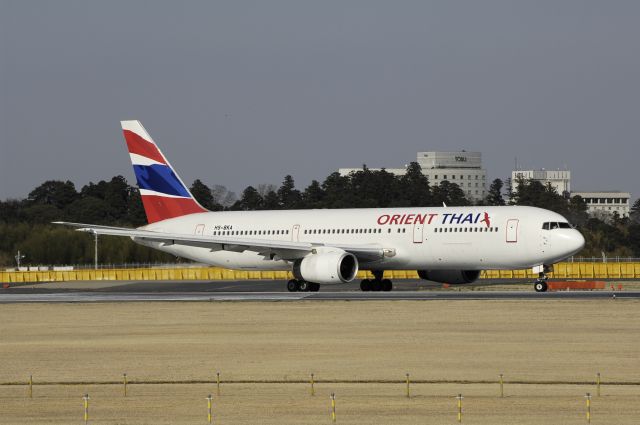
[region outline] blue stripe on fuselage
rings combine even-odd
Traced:
[[[181,183],[171,168],[165,165],[158,164],[154,164],[150,166],[136,165],[133,166],[139,188],[176,196],[190,197],[188,191]]]

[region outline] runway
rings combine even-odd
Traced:
[[[345,301],[414,300],[425,301],[448,300],[520,300],[573,299],[640,299],[640,291],[568,291],[536,293],[529,284],[522,282],[506,285],[502,281],[484,282],[480,285],[453,287],[446,289],[419,281],[402,281],[394,282],[394,290],[389,292],[360,292],[357,284],[334,285],[322,287],[320,292],[289,292],[285,291],[283,281],[263,281],[220,281],[214,282],[192,281],[102,281],[80,282],[56,282],[33,284],[0,290],[0,303],[83,303],[106,302],[205,302],[228,301],[263,301],[267,302],[282,301]],[[501,290],[495,290],[490,287],[500,285]],[[505,287],[514,289],[502,290]]]

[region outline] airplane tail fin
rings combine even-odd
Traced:
[[[180,216],[208,211],[198,203],[139,121],[135,120],[121,121],[125,140],[127,145],[148,222],[152,223]]]

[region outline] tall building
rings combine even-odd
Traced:
[[[465,151],[451,152],[439,152],[429,151],[429,152],[417,152],[417,162],[421,166],[423,174],[428,177],[430,185],[437,185],[446,180],[459,186],[470,199],[482,199],[486,194],[486,170],[482,168],[481,156],[481,152],[469,152]],[[390,168],[386,169],[387,172],[398,175],[404,175],[406,172],[406,165],[405,168]],[[337,171],[342,175],[347,175],[352,172],[361,171],[361,168],[341,168]],[[380,170],[380,168],[375,169],[370,170]]]
[[[630,211],[630,193],[617,191],[602,191],[598,192],[572,192],[570,196],[581,196],[587,205],[587,212],[593,216],[602,219],[606,219],[611,218],[615,212],[621,217],[629,217]]]
[[[539,170],[518,170],[512,171],[511,182],[513,192],[517,190],[519,180],[533,180],[538,181],[544,185],[551,184],[559,194],[571,193],[571,172],[568,170],[548,170],[543,169]]]

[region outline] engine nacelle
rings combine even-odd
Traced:
[[[329,284],[346,283],[352,281],[355,277],[358,271],[358,262],[356,257],[352,254],[340,249],[319,247],[303,258],[295,261],[293,268],[293,274],[295,278],[309,282],[324,284]]]
[[[480,274],[480,270],[418,270],[418,274],[421,279],[442,283],[457,284],[466,284],[471,283],[478,279]]]

